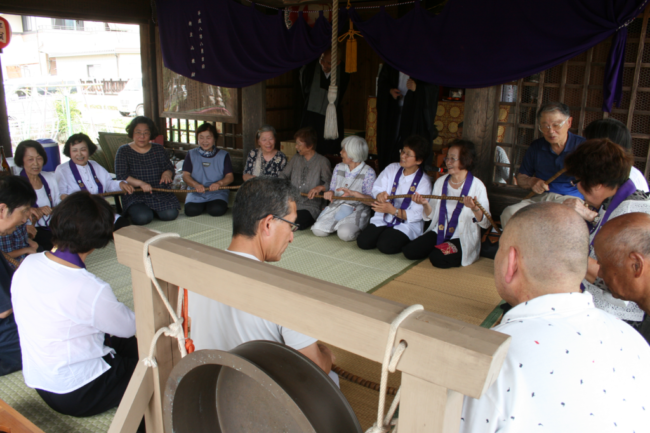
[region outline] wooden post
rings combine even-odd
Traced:
[[[261,82],[241,89],[242,121],[243,154],[245,158],[251,150],[255,149],[255,138],[257,130],[266,123],[266,82]]]
[[[402,372],[401,389],[401,399],[400,404],[398,430],[413,433],[426,433],[430,432],[443,433],[455,433],[459,431],[463,400],[462,394],[434,384]]]
[[[4,79],[2,71],[1,61],[0,59],[0,142],[4,150],[4,154],[8,157],[13,156],[7,110],[6,103],[4,86],[1,83],[3,83]],[[0,54],[2,54],[2,50],[0,50]]]
[[[496,120],[499,111],[494,109],[500,98],[497,91],[499,86],[477,89],[467,89],[463,123],[463,138],[470,140],[476,145],[477,161],[476,167],[473,171],[474,175],[483,181],[485,185],[491,185],[493,178],[491,169],[492,165],[491,159],[493,143],[496,132]]]
[[[141,62],[144,104],[144,114],[153,120],[160,129],[161,123],[158,101],[157,68],[155,27],[152,23],[148,22],[140,25],[140,38]]]

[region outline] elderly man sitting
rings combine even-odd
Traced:
[[[650,375],[647,367],[650,362],[650,347],[636,331],[624,322],[595,307],[590,292],[581,293],[580,284],[586,272],[589,233],[583,219],[574,211],[558,203],[537,203],[520,210],[505,228],[495,260],[495,278],[497,289],[502,298],[514,306],[494,329],[513,336],[510,348],[498,378],[480,399],[465,398],[461,422],[461,432],[522,432],[541,431],[558,432],[646,431],[650,423]]]
[[[296,203],[299,193],[289,180],[262,176],[250,179],[242,185],[237,194],[233,209],[233,237],[227,251],[257,261],[272,262],[279,261],[283,253],[293,239],[293,233],[297,228],[295,221],[297,217]],[[269,340],[288,345],[305,355],[322,368],[326,373],[330,373],[333,356],[327,347],[316,343],[315,339],[195,293],[190,292],[188,304],[192,326],[191,331],[196,350],[207,349],[230,350],[246,342],[254,340]]]
[[[569,130],[572,124],[572,117],[568,106],[559,102],[552,102],[542,106],[537,114],[537,122],[539,131],[544,135],[531,143],[525,154],[516,178],[519,186],[532,191],[539,195],[505,208],[500,217],[501,223],[505,227],[512,215],[520,209],[533,203],[545,201],[560,202],[572,197],[584,198],[572,183],[573,178],[563,174],[547,185],[546,182],[558,172],[564,168],[564,158],[586,139],[573,134]]]
[[[650,215],[643,213],[628,213],[615,218],[604,225],[594,240],[594,248],[600,266],[598,276],[603,279],[614,297],[620,299],[635,302],[645,313],[645,318],[637,329],[650,343]]]

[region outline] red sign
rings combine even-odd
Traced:
[[[323,16],[329,21],[331,21],[332,12],[331,9],[331,4],[306,4],[308,5],[292,6],[285,8],[285,15],[287,27],[290,28],[296,21],[301,14],[303,19],[305,19],[310,27],[313,27],[319,16],[319,11],[323,11]]]
[[[0,16],[0,49],[3,49],[8,46],[11,40],[12,33],[10,23],[4,18]]]

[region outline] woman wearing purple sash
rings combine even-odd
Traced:
[[[490,223],[475,203],[479,202],[489,213],[489,205],[486,188],[480,179],[474,177],[471,172],[476,159],[475,146],[470,140],[454,140],[451,144],[445,162],[449,174],[438,178],[433,188],[433,195],[444,196],[464,197],[464,201],[448,200],[425,200],[419,194],[415,194],[412,200],[424,206],[424,219],[432,221],[426,233],[405,246],[403,252],[406,258],[413,260],[429,258],[433,266],[439,268],[450,268],[470,265],[480,258],[481,228],[490,228]]]
[[[402,252],[402,248],[411,241],[421,235],[423,230],[422,205],[413,202],[410,198],[387,200],[387,196],[419,193],[424,194],[429,194],[431,190],[431,182],[429,178],[420,167],[427,157],[432,144],[421,136],[411,136],[404,141],[403,147],[400,151],[400,162],[389,164],[376,179],[372,189],[372,194],[376,201],[371,205],[376,214],[371,218],[370,223],[358,236],[357,241],[359,248],[368,250],[376,248],[384,254],[396,254]]]
[[[80,133],[69,137],[64,146],[63,154],[70,158],[69,162],[59,165],[55,172],[62,200],[70,194],[82,190],[88,191],[92,194],[117,191],[122,191],[127,194],[131,194],[134,188],[125,181],[113,180],[107,170],[94,161],[89,161],[89,157],[95,153],[97,147],[86,134]],[[116,215],[114,231],[129,225],[128,219],[120,216]]]
[[[48,172],[42,172],[42,168],[47,162],[47,155],[43,147],[39,142],[32,140],[25,140],[18,145],[15,153],[14,162],[17,167],[21,167],[20,176],[27,178],[37,194],[37,201],[35,206],[32,210],[32,220],[35,220],[36,233],[34,240],[39,246],[38,251],[48,250],[52,248],[51,235],[49,224],[52,210],[61,200],[58,185],[54,173]]]
[[[26,385],[34,389],[51,408],[66,415],[85,417],[101,413],[119,405],[138,361],[137,342],[135,338],[135,314],[126,306],[117,300],[111,286],[86,269],[87,258],[94,250],[104,248],[112,240],[114,213],[107,201],[80,190],[70,195],[52,212],[52,240],[55,246],[50,251],[28,256],[13,276],[11,291],[15,320],[18,328],[23,364],[23,374]]]
[[[634,161],[633,157],[620,146],[607,139],[595,139],[586,141],[577,147],[565,160],[566,174],[574,177],[577,188],[584,196],[587,207],[578,200],[568,199],[563,204],[573,207],[586,221],[590,229],[590,248],[588,270],[582,284],[584,289],[593,295],[595,306],[626,321],[638,330],[644,318],[644,313],[636,303],[615,299],[602,279],[598,277],[599,267],[593,246],[593,240],[600,229],[607,221],[621,215],[636,212],[650,214],[650,196],[637,188],[629,177],[631,167]]]

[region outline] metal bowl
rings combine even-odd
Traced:
[[[228,352],[215,350],[204,350],[195,352],[185,357],[173,369],[167,382],[163,402],[163,419],[166,433],[196,433],[205,432],[228,433],[362,433],[361,427],[351,407],[338,387],[319,367],[306,357],[290,347],[270,341],[250,341]]]

